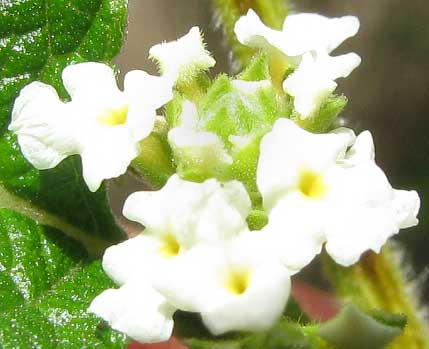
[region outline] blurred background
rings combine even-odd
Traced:
[[[339,82],[337,92],[346,94],[350,101],[343,114],[348,125],[358,131],[369,129],[373,134],[377,149],[377,162],[385,171],[395,188],[417,189],[422,199],[419,227],[403,231],[398,238],[406,247],[415,270],[415,276],[421,278],[426,300],[429,295],[428,269],[429,263],[429,120],[429,35],[429,0],[295,0],[294,11],[318,12],[329,16],[354,15],[360,17],[361,29],[358,35],[344,43],[335,53],[356,51],[363,59],[361,66],[347,79]],[[122,72],[137,68],[156,73],[155,65],[147,59],[148,51],[151,46],[164,40],[169,41],[185,34],[193,26],[198,25],[204,32],[208,49],[213,52],[218,64],[213,73],[230,72],[230,54],[224,45],[221,32],[216,28],[208,0],[129,0],[129,17],[128,37],[116,64]],[[117,200],[119,207],[124,196],[122,192],[122,197]]]

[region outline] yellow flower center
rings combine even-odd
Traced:
[[[244,293],[246,293],[245,292],[249,286],[250,280],[250,276],[251,276],[249,271],[245,269],[240,269],[238,270],[233,270],[228,273],[226,280],[225,288],[231,293],[236,295],[240,295]]]
[[[309,170],[305,170],[301,172],[298,184],[298,187],[301,193],[307,197],[313,199],[318,199],[323,198],[326,194],[328,189],[323,177],[323,176],[315,172]]]
[[[164,257],[169,258],[176,256],[180,253],[180,249],[181,249],[180,245],[175,236],[171,234],[166,234],[162,239],[162,244],[160,248],[160,252]]]
[[[128,111],[128,107],[127,105],[116,109],[110,109],[106,111],[101,115],[97,118],[98,122],[104,125],[111,126],[116,126],[125,124],[127,120]]]

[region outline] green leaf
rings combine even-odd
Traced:
[[[43,171],[35,170],[22,156],[14,136],[5,130],[8,123],[14,100],[23,86],[35,80],[39,80],[54,86],[63,98],[68,98],[61,83],[61,73],[64,67],[71,63],[86,61],[99,61],[110,63],[122,46],[126,17],[127,0],[61,0],[57,1],[37,0],[24,0],[20,1],[0,1],[0,127],[3,131],[0,140],[0,181],[5,188],[21,198],[27,199],[31,204],[57,216],[89,235],[103,240],[116,241],[123,237],[122,231],[116,226],[107,201],[107,195],[105,187],[94,194],[89,191],[82,179],[80,159],[70,158],[64,161],[55,169]]]
[[[8,209],[0,209],[0,306],[2,310],[0,321],[0,347],[5,349],[24,348],[123,348],[128,340],[124,336],[108,329],[102,322],[86,311],[91,300],[105,289],[113,286],[104,273],[99,262],[89,262],[84,248],[76,242],[66,237],[59,231],[49,227],[38,225],[31,219]]]
[[[394,320],[396,321],[388,320],[385,315],[380,322],[381,313],[378,313],[378,317],[374,318],[366,314],[353,305],[347,305],[337,317],[322,325],[318,331],[319,335],[338,349],[379,349],[383,348],[395,338],[401,334],[404,326],[404,319],[398,322],[399,317]]]

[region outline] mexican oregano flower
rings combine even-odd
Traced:
[[[239,41],[243,44],[252,47],[264,48],[268,47],[280,51],[285,57],[290,67],[296,70],[286,78],[283,84],[284,91],[294,98],[295,109],[299,116],[304,119],[314,114],[322,104],[325,99],[334,91],[337,85],[335,80],[341,77],[346,77],[360,64],[361,60],[357,54],[353,53],[332,57],[328,55],[345,40],[355,35],[359,28],[359,22],[357,18],[352,16],[331,19],[317,14],[306,13],[287,16],[284,22],[282,31],[278,31],[265,26],[254,11],[250,10],[247,14],[239,19],[235,26],[235,32]]]
[[[124,91],[118,89],[114,73],[109,66],[99,63],[81,63],[66,67],[62,75],[64,86],[71,98],[71,102],[62,102],[54,88],[41,82],[34,82],[24,88],[15,102],[9,129],[16,133],[21,149],[27,159],[38,169],[48,169],[54,167],[69,155],[78,154],[82,157],[83,176],[90,190],[96,191],[103,180],[116,177],[124,173],[130,163],[140,152],[139,142],[150,134],[153,128],[156,116],[156,110],[171,99],[174,80],[150,75],[142,71],[135,70],[125,74]]]
[[[348,129],[339,129],[327,134],[312,134],[302,129],[289,119],[279,119],[272,130],[262,140],[257,176],[257,182],[263,198],[264,206],[269,213],[269,223],[263,230],[273,248],[279,250],[282,260],[291,268],[301,269],[318,253],[325,242],[327,251],[337,263],[348,266],[356,262],[362,253],[368,250],[379,251],[389,237],[398,233],[400,229],[415,226],[418,222],[416,217],[420,204],[419,197],[415,191],[396,190],[392,188],[383,172],[374,162],[374,147],[371,135],[368,131],[363,132],[355,139],[352,131]]]

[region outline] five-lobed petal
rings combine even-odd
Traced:
[[[155,287],[174,305],[183,310],[201,313],[203,321],[212,333],[217,335],[232,331],[257,331],[269,329],[280,316],[289,297],[290,287],[290,273],[278,259],[273,257],[271,251],[261,248],[260,232],[252,232],[248,231],[220,245],[213,245],[204,244],[197,246],[167,265],[155,280]]]
[[[172,99],[172,89],[174,81],[163,77],[155,77],[141,71],[131,71],[126,75],[124,92],[118,89],[113,70],[105,64],[89,62],[67,66],[63,72],[63,83],[72,100],[67,103],[62,102],[53,88],[40,82],[34,82],[25,87],[16,99],[9,128],[16,134],[23,153],[28,160],[38,169],[46,169],[54,167],[65,158],[74,154],[81,154],[83,169],[83,176],[90,190],[96,191],[103,180],[116,177],[124,173],[130,163],[140,152],[139,142],[150,134],[153,128],[157,109]]]
[[[327,251],[337,263],[348,266],[356,262],[362,253],[368,250],[379,251],[389,237],[397,233],[402,228],[409,227],[417,224],[417,215],[420,203],[417,193],[413,191],[398,191],[393,189],[382,171],[375,163],[372,137],[369,132],[363,132],[354,140],[353,133],[346,129],[340,129],[328,134],[312,134],[300,128],[291,120],[281,119],[276,122],[272,131],[265,136],[261,144],[261,153],[257,172],[258,185],[263,197],[265,207],[269,213],[269,223],[263,230],[273,244],[273,249],[278,250],[284,263],[291,269],[299,270],[311,261],[325,242]]]

